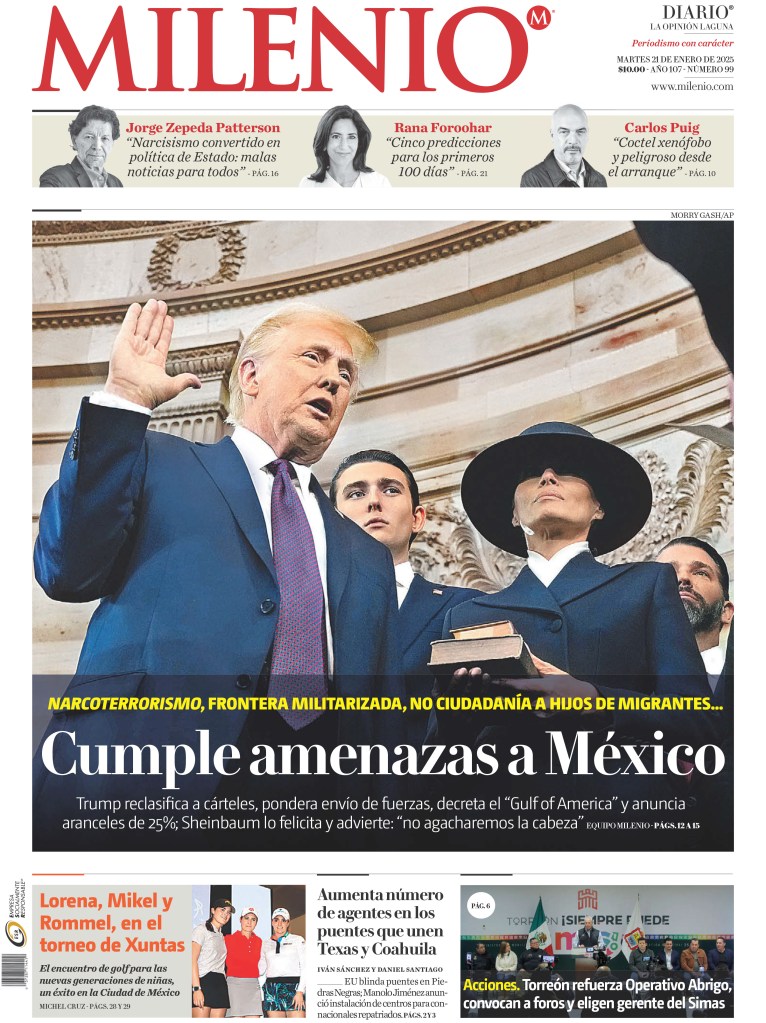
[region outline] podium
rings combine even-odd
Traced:
[[[557,959],[560,963],[562,959],[570,959],[574,960],[574,969],[575,973],[586,973],[595,971],[597,967],[597,950],[590,950],[584,947],[577,946],[557,955]],[[567,969],[573,969],[570,963],[562,964],[562,968]]]

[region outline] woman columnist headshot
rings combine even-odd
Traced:
[[[387,178],[367,165],[366,159],[372,135],[370,129],[357,111],[346,105],[334,106],[322,116],[316,130],[313,142],[313,149],[318,168],[299,182],[299,187],[350,188],[370,188],[391,187]]]
[[[105,164],[114,143],[120,136],[119,120],[113,110],[96,105],[91,105],[81,109],[68,128],[71,146],[76,154],[71,163],[54,166],[46,170],[40,177],[40,187],[64,187],[119,188],[123,187],[120,179],[106,171]]]

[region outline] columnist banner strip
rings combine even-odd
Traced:
[[[254,111],[250,114],[156,112],[151,117],[128,108],[116,110],[121,132],[109,156],[109,171],[127,187],[337,187],[332,177],[318,180],[314,145],[316,133],[322,130],[322,111],[314,115]],[[361,187],[550,187],[554,181],[530,178],[525,173],[543,161],[551,148],[551,114],[482,114],[470,116],[460,112],[434,115],[425,111],[387,114],[354,111],[370,131],[365,164],[372,169],[360,175]],[[656,113],[589,114],[586,159],[610,187],[727,187],[733,185],[733,116],[725,113],[690,114],[679,109],[678,114]],[[52,184],[45,171],[63,160],[73,113],[37,113],[33,120],[33,184]],[[349,132],[360,133],[351,120]]]

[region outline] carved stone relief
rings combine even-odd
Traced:
[[[147,277],[154,291],[181,290],[207,286],[236,280],[239,276],[245,257],[245,236],[238,227],[232,226],[200,224],[167,233],[155,244],[147,269]]]
[[[203,379],[220,379],[227,382],[240,344],[240,340],[230,343],[208,345],[196,348],[192,348],[170,353],[167,368],[168,375],[175,376],[184,373],[192,373]]]
[[[687,535],[709,540],[714,533],[727,528],[730,508],[733,503],[733,477],[731,452],[704,440],[697,440],[686,448],[681,466],[673,481],[667,462],[651,450],[641,450],[636,456],[651,479],[655,499],[652,511],[646,524],[639,534],[627,544],[601,559],[607,564],[651,560],[661,547],[676,536]]]
[[[181,406],[161,408],[153,412],[149,426],[149,429],[178,436],[193,442],[214,443],[222,437],[225,431],[224,426],[227,413],[225,406],[220,401],[201,401],[195,403],[191,402]]]
[[[206,385],[204,389],[211,395],[206,399],[200,397],[200,392],[191,390],[184,392],[168,406],[162,406],[153,412],[150,429],[175,435],[194,442],[214,443],[224,435],[227,411],[224,401],[228,399],[228,380],[239,346],[239,340],[233,342],[183,349],[170,355],[167,365],[169,375],[174,376],[184,373],[194,373],[205,384],[215,384],[212,395]]]

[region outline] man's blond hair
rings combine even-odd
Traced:
[[[323,322],[339,330],[350,346],[357,366],[375,356],[378,350],[376,342],[364,327],[339,312],[309,303],[295,302],[284,306],[262,318],[241,344],[229,381],[229,423],[237,424],[242,422],[246,406],[245,398],[240,385],[239,374],[240,366],[245,359],[250,358],[257,362],[262,361],[278,349],[284,339],[283,331],[296,323],[310,321]],[[356,395],[359,383],[357,373],[351,397]]]

